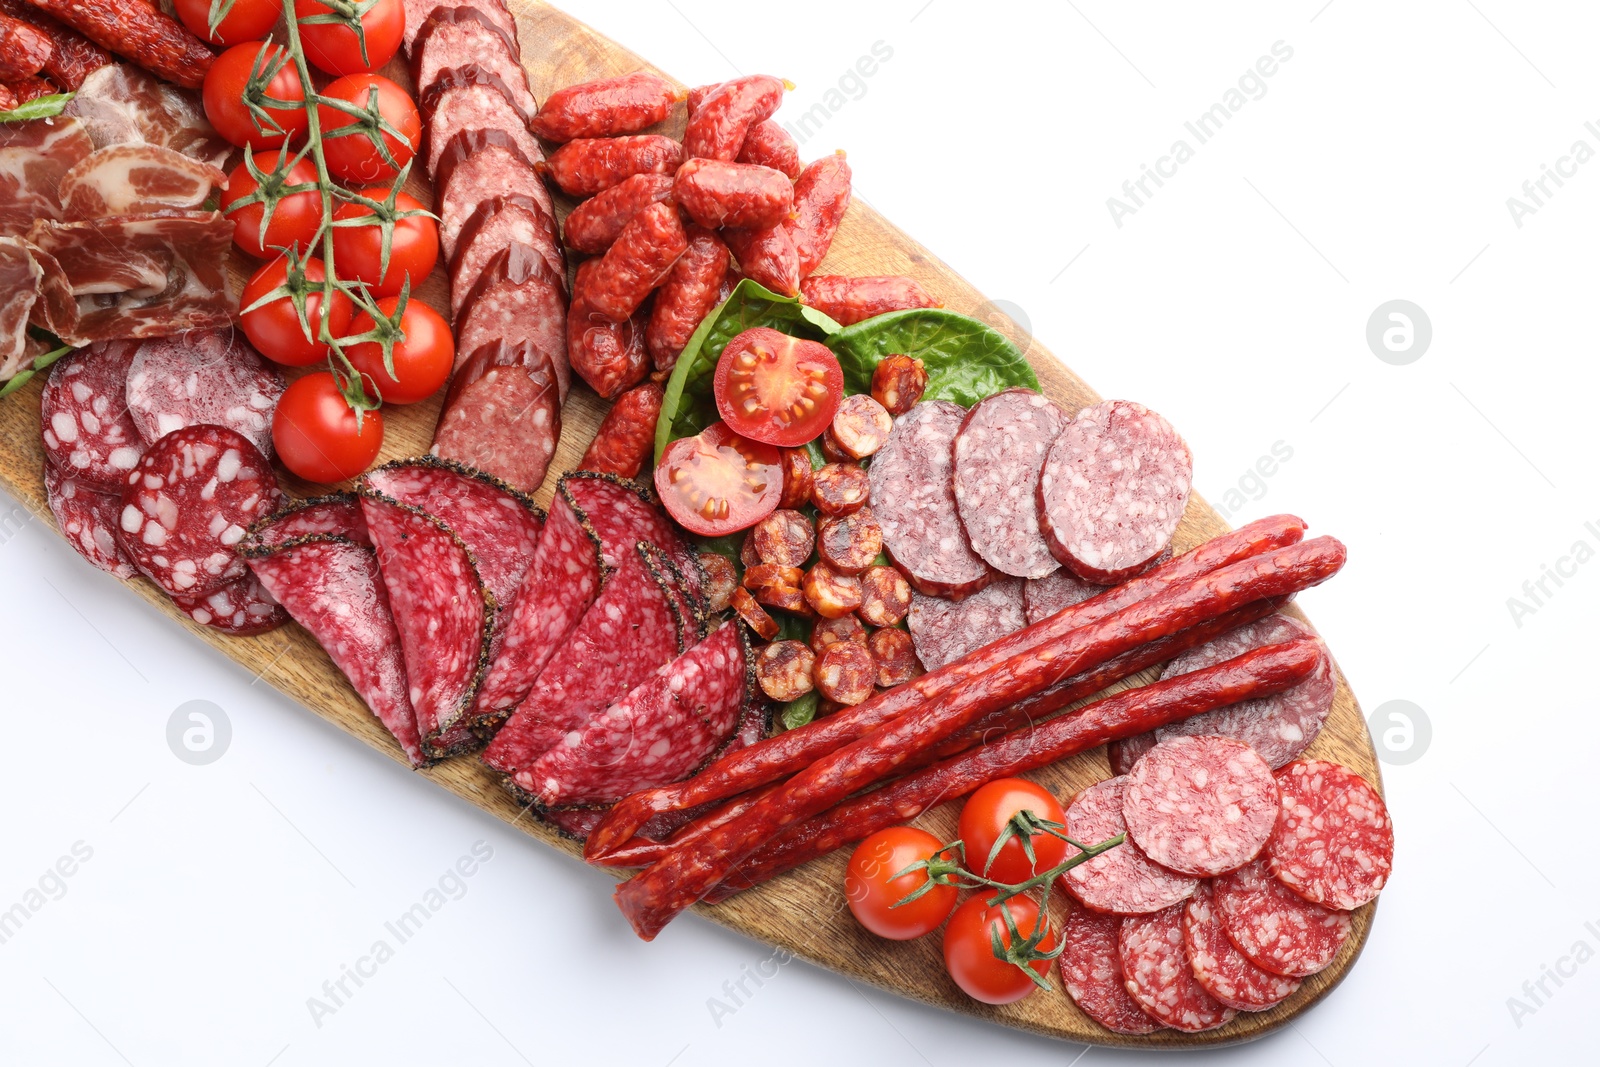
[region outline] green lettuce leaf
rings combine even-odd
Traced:
[[[823,341],[841,361],[846,394],[870,392],[872,375],[881,359],[894,353],[921,359],[929,377],[923,399],[952,401],[966,408],[1009,387],[1022,387],[1039,390],[1038,380],[1020,349],[1001,332],[976,319],[943,309],[915,309],[885,314],[835,331]]]

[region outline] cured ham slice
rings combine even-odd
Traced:
[[[24,242],[15,237],[0,237],[0,381],[10,378],[35,356],[27,331],[30,315],[40,296],[43,273]]]
[[[91,153],[95,147],[85,124],[73,119],[54,119],[0,124],[0,237],[24,234],[37,219],[57,219],[61,217],[58,188],[68,170]]]
[[[159,211],[165,209],[195,209],[205,202],[213,188],[222,188],[228,177],[220,168],[191,158],[169,148],[147,144],[131,144],[98,149],[70,168],[61,178],[59,190],[62,217],[71,221]]]
[[[198,94],[185,92],[130,64],[113,62],[89,74],[63,112],[79,119],[87,130],[95,148],[144,143],[169,148],[191,158],[223,168],[235,149],[216,134],[201,110]]]

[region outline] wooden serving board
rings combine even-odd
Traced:
[[[1053,988],[1001,1009],[981,1005],[964,996],[944,973],[938,935],[907,943],[885,941],[865,932],[849,914],[841,891],[846,853],[839,852],[717,906],[698,906],[698,914],[821,966],[898,994],[1000,1024],[1072,1041],[1112,1046],[1173,1048],[1215,1046],[1253,1040],[1286,1024],[1329,992],[1349,972],[1370,933],[1375,902],[1353,913],[1353,933],[1330,968],[1307,980],[1295,995],[1267,1013],[1242,1013],[1226,1027],[1195,1036],[1165,1030],[1149,1037],[1123,1037],[1104,1030],[1077,1009],[1052,971]],[[309,634],[293,625],[253,638],[231,638],[194,624],[151,584],[140,578],[131,587],[219,650],[324,718],[402,763],[402,753]],[[860,201],[851,206],[821,272],[857,275],[904,274],[917,279],[953,309],[975,313],[987,299],[941,261]],[[523,55],[537,99],[567,85],[653,66],[552,6],[514,0]],[[0,483],[52,527],[42,481],[43,456],[39,439],[39,380],[0,403]],[[520,807],[476,759],[466,756],[416,773],[577,860],[579,848]],[[1341,672],[1333,713],[1307,755],[1348,765],[1381,789],[1380,769],[1359,707]],[[1100,399],[1092,389],[1001,314],[986,316],[1026,350],[1046,394],[1071,413]],[[557,473],[576,466],[607,406],[576,382],[563,412],[563,432],[551,475],[536,497],[547,506]],[[422,454],[429,447],[439,404],[438,398],[412,407],[385,410],[386,438],[381,460]],[[1104,749],[1097,749],[1032,776],[1063,798],[1111,775]],[[1208,504],[1194,495],[1175,538],[1174,550],[1180,553],[1228,529]],[[915,820],[942,840],[953,839],[958,805],[951,802]],[[447,291],[441,268],[417,293],[423,300],[447,311]],[[285,485],[296,496],[327,491],[284,477]],[[404,65],[396,60],[385,73],[410,88]],[[431,204],[427,181],[415,178],[412,192]],[[663,124],[663,132],[682,134],[682,114]],[[252,266],[240,261],[234,273],[241,278]],[[1155,678],[1149,673],[1131,681],[1143,684]]]

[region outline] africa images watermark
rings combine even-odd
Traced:
[[[1554,564],[1542,563],[1539,575],[1523,582],[1520,596],[1507,597],[1506,606],[1517,629],[1523,628],[1525,618],[1536,614],[1570,580],[1577,576],[1579,568],[1597,556],[1596,544],[1600,544],[1600,524],[1590,520],[1583,525],[1588,538],[1581,537],[1574,541],[1566,553],[1556,558]]]
[[[1112,196],[1106,202],[1111,219],[1118,229],[1122,228],[1124,218],[1137,213],[1169,179],[1177,175],[1179,167],[1194,158],[1198,146],[1206,144],[1221,132],[1227,123],[1251,101],[1262,99],[1268,92],[1267,80],[1279,72],[1280,65],[1292,59],[1295,50],[1281,39],[1270,46],[1270,55],[1263,55],[1237,79],[1236,86],[1226,90],[1218,101],[1183,126],[1193,143],[1182,137],[1174,141],[1166,154],[1157,158],[1153,166],[1141,163],[1139,177],[1123,181],[1122,197]]]
[[[306,1006],[316,1027],[320,1029],[327,1018],[342,1009],[366,983],[377,975],[379,967],[393,959],[398,947],[408,942],[451,901],[459,901],[467,894],[469,880],[494,856],[493,846],[479,839],[471,847],[468,854],[462,856],[439,876],[435,884],[424,891],[419,900],[392,920],[384,923],[385,936],[375,940],[366,954],[359,956],[353,965],[341,963],[339,975],[323,982],[320,995],[306,998]]]
[[[1580,967],[1596,957],[1596,949],[1587,938],[1580,937],[1572,945],[1567,953],[1557,958],[1553,965],[1541,963],[1539,976],[1523,982],[1520,996],[1507,997],[1506,1006],[1517,1029],[1523,1028],[1525,1017],[1536,1014],[1564,985],[1566,981],[1575,977]],[[1600,944],[1600,925],[1593,921],[1584,923],[1584,932]]]
[[[894,55],[894,48],[882,40],[878,40],[850,66],[823,92],[821,99],[803,111],[792,121],[782,121],[781,125],[795,140],[798,145],[804,145],[836,114],[852,101],[858,101],[866,95],[869,87],[867,83]]]
[[[1581,138],[1574,140],[1567,153],[1556,158],[1554,166],[1542,163],[1540,176],[1523,181],[1520,196],[1507,197],[1506,206],[1516,228],[1522,228],[1527,218],[1538,213],[1565,185],[1564,179],[1577,177],[1578,168],[1594,158],[1597,150],[1586,140]],[[1584,124],[1585,131],[1600,143],[1600,127],[1592,120]]]
[[[1294,456],[1294,448],[1282,439],[1274,442],[1268,453],[1261,455],[1252,466],[1246,469],[1233,486],[1226,489],[1214,505],[1222,518],[1228,521],[1253,501],[1259,501],[1266,496],[1269,489],[1268,480],[1274,477]]]
[[[4,945],[17,936],[26,924],[50,902],[61,900],[68,892],[68,880],[95,855],[93,848],[81,839],[71,845],[68,854],[64,854],[41,873],[35,884],[24,891],[18,901],[0,913],[0,945]]]

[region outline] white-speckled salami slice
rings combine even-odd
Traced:
[[[593,720],[581,732],[571,733],[530,767],[513,775],[514,783],[549,807],[611,803],[632,792],[681,779],[703,763],[733,734],[745,689],[746,663],[736,621],[724,624],[716,633],[664,666]]]
[[[1143,1010],[1128,992],[1124,977],[1119,946],[1121,918],[1084,908],[1073,908],[1064,925],[1061,937],[1064,948],[1060,957],[1062,979],[1070,996],[1080,1009],[1101,1025],[1115,1033],[1130,1035],[1143,1035],[1159,1031],[1164,1025]]]
[[[252,348],[240,330],[226,329],[198,330],[140,342],[127,373],[126,402],[132,418],[146,441],[151,443],[179,428],[200,424],[224,425],[244,435],[265,455],[272,456],[271,428],[274,412],[286,386],[279,371]]]
[[[1053,443],[1041,473],[1037,498],[1039,526],[1055,557],[1082,579],[1101,584],[1116,583],[1141,571],[1167,549],[1181,519],[1191,489],[1192,459],[1188,446],[1164,418],[1137,403],[1116,400],[1084,408]]]
[[[196,597],[173,597],[174,603],[197,623],[233,636],[249,636],[267,632],[284,624],[290,618],[279,602],[268,592],[253,573],[247,574],[211,593]]]
[[[1394,847],[1393,827],[1383,799],[1371,785],[1347,767],[1316,760],[1292,762],[1276,773],[1281,799],[1277,826],[1267,848],[1267,859],[1273,875],[1308,901],[1341,910],[1352,910],[1376,898],[1391,873]]]
[[[295,501],[252,526],[241,550],[276,547],[290,540],[316,534],[334,535],[357,544],[370,546],[371,542],[358,498],[353,493],[337,493],[321,497]]]
[[[57,466],[46,464],[44,474],[48,504],[64,537],[81,556],[97,568],[125,580],[134,576],[136,569],[121,546],[117,534],[121,502],[120,497],[64,473]]]
[[[41,438],[47,462],[73,478],[106,491],[118,492],[144,452],[145,442],[129,410],[125,393],[130,367],[139,346],[137,342],[115,341],[96,343],[55,364],[41,393]]]
[[[1261,1011],[1280,1003],[1300,987],[1300,980],[1270,972],[1256,966],[1228,939],[1214,907],[1212,885],[1202,881],[1186,906],[1184,920],[1184,940],[1186,952],[1197,981],[1215,999],[1229,1007],[1244,1011]]]
[[[914,592],[907,622],[918,658],[927,671],[935,670],[981,647],[1023,628],[1026,624],[1023,607],[1022,580],[1004,576],[958,602]]]
[[[1303,899],[1271,874],[1264,859],[1217,878],[1213,885],[1215,907],[1229,940],[1256,966],[1284,976],[1305,977],[1323,970],[1333,961],[1352,929],[1348,913],[1326,908]]]
[[[992,580],[995,572],[973,551],[962,528],[952,486],[951,445],[966,413],[959,405],[945,401],[925,401],[897,419],[886,443],[873,457],[869,470],[870,503],[883,534],[885,549],[914,587],[925,595],[959,598],[980,590]]]
[[[1205,1032],[1223,1025],[1236,1016],[1236,1010],[1217,1002],[1196,980],[1186,954],[1183,936],[1184,906],[1180,904],[1151,915],[1125,917],[1121,922],[1119,949],[1127,990],[1142,1009],[1167,1026],[1189,1033]]]
[[[269,462],[249,440],[227,427],[204,424],[176,430],[150,446],[126,481],[118,521],[120,541],[134,566],[172,596],[194,598],[214,591],[244,575],[246,567],[235,551],[251,525],[277,509],[282,498]]]
[[[1138,761],[1128,775],[1124,798],[1124,816],[1131,837],[1151,860],[1169,869],[1190,875],[1211,876],[1232,870],[1254,859],[1266,844],[1277,818],[1278,790],[1269,767],[1249,746],[1232,738],[1208,737],[1178,737],[1159,744]]]
[[[327,534],[310,534],[288,544],[259,548],[248,564],[270,594],[280,601],[293,619],[312,634],[373,713],[396,740],[414,767],[428,762],[421,745],[405,670],[401,642],[373,548]]]
[[[424,512],[364,488],[361,502],[400,639],[410,696],[425,752],[443,757],[473,748],[474,738],[466,728],[466,718],[483,673],[494,608],[493,596],[485,588],[469,549],[446,525]]]
[[[1067,607],[1084,601],[1104,591],[1106,587],[1085,582],[1079,579],[1064,568],[1060,568],[1046,576],[1027,580],[1024,584],[1023,598],[1026,621],[1030,625],[1043,620]]]
[[[1188,898],[1197,886],[1197,879],[1170,871],[1149,860],[1131,840],[1066,872],[1061,885],[1080,902],[1095,910],[1116,915],[1148,914],[1165,909]],[[1087,843],[1107,840],[1125,832],[1123,806],[1126,778],[1118,777],[1095,784],[1076,795],[1066,813],[1067,834],[1075,840]]]
[[[953,488],[961,523],[975,553],[1000,572],[1023,578],[1040,578],[1060,568],[1039,528],[1036,494],[1047,452],[1068,421],[1064,413],[1046,397],[1029,389],[1011,388],[984,399],[967,413],[953,442]]]

